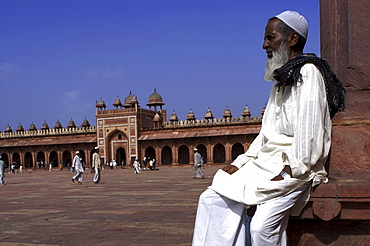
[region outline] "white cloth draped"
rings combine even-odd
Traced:
[[[331,138],[331,121],[327,103],[325,85],[321,74],[313,64],[306,64],[301,69],[302,79],[292,87],[277,88],[273,83],[268,104],[266,108],[260,133],[251,145],[247,152],[239,156],[231,163],[240,169],[231,175],[221,170],[216,173],[212,184],[209,188],[224,196],[236,201],[249,205],[258,204],[287,195],[308,181],[313,179],[313,186],[323,182],[327,182],[326,173],[324,166],[329,153]],[[290,165],[292,172],[292,178],[279,181],[271,181],[272,178],[278,175],[285,165]],[[298,215],[310,197],[308,191],[293,208],[292,215]]]

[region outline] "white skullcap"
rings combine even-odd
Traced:
[[[95,147],[95,150],[99,149],[99,147]]]
[[[77,151],[76,150],[76,154],[79,154],[81,152]]]
[[[294,30],[296,31],[302,36],[307,39],[308,31],[308,23],[304,16],[300,15],[298,12],[290,11],[289,10],[284,12],[283,12],[276,16],[279,19]]]
[[[198,149],[196,148],[194,148],[194,151],[198,151]]]

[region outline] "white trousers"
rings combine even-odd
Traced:
[[[245,246],[246,242],[245,217],[245,204],[239,203],[225,197],[217,193],[210,189],[206,189],[201,195],[199,199],[198,208],[195,223],[193,239],[193,246],[213,246],[217,245],[224,246]],[[252,245],[260,246],[267,245],[274,245],[286,246],[286,230],[291,210],[295,203],[306,190],[310,188],[312,182],[308,182],[299,188],[291,193],[281,198],[269,201],[265,203],[258,205],[251,222],[250,229]]]
[[[76,171],[77,173],[74,177],[73,175],[73,179],[79,181],[77,182],[82,182],[82,176],[83,172]]]
[[[238,246],[245,246],[245,205],[229,199],[217,193],[210,189],[206,189],[201,195],[199,199],[198,207],[195,224],[193,238],[193,246],[202,246],[206,245],[211,246],[229,246],[233,245]]]
[[[100,168],[96,167],[95,168],[95,173],[93,178],[93,182],[98,183],[100,182]]]

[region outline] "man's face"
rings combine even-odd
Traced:
[[[264,40],[263,47],[266,51],[268,58],[265,65],[265,73],[264,78],[268,81],[274,81],[273,74],[274,70],[282,66],[289,60],[290,54],[286,41],[286,37],[282,33],[278,32],[278,25],[280,20],[276,19],[272,19],[274,20],[269,21],[266,27]]]
[[[269,21],[265,29],[264,42],[262,47],[266,50],[267,56],[270,60],[273,56],[273,52],[278,50],[283,42],[285,43],[286,39],[285,39],[283,34],[278,31],[278,25],[281,21],[277,19],[272,19],[274,20]]]

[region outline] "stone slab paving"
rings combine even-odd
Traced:
[[[27,171],[16,174],[6,174],[6,186],[0,186],[0,246],[31,245],[96,245],[100,246],[117,245],[140,245],[144,246],[191,245],[192,235],[198,197],[205,188],[210,184],[215,173],[220,166],[207,166],[204,170],[206,179],[192,179],[193,171],[190,165],[182,166],[161,166],[155,171],[144,171],[135,175],[132,168],[109,170],[102,171],[102,181],[99,185],[92,182],[93,174],[88,170],[83,174],[83,185],[72,184],[71,179],[74,173],[67,171]]]

